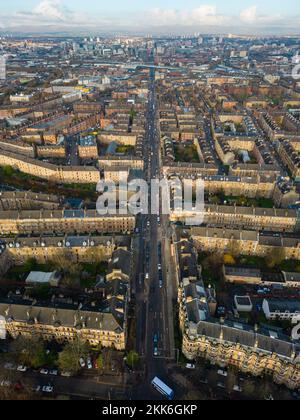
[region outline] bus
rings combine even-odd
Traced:
[[[166,397],[170,400],[173,400],[174,398],[174,391],[171,389],[163,382],[157,377],[155,377],[151,383],[153,387],[165,397]]]

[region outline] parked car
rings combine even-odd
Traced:
[[[47,393],[53,393],[54,389],[52,386],[48,385],[49,386],[43,386],[42,388],[42,392]]]
[[[72,377],[72,374],[69,372],[62,372],[61,375],[63,377]]]
[[[40,374],[44,375],[48,375],[49,371],[46,369],[41,369],[40,372]]]
[[[23,365],[19,365],[21,366],[18,366],[17,371],[20,372],[26,372],[27,371],[27,367]]]
[[[55,370],[52,370],[48,373],[53,376],[58,376],[58,371],[54,369]]]
[[[93,369],[92,359],[89,357],[87,360],[87,367],[89,370]]]
[[[229,376],[228,375],[227,371],[222,370],[218,370],[218,375],[225,377]]]
[[[7,380],[3,380],[0,382],[0,386],[3,387],[9,387],[13,384],[9,381]]]
[[[187,365],[186,363],[186,368],[192,370],[196,369],[196,368],[195,364],[192,364],[188,363]]]
[[[86,364],[84,359],[82,358],[81,357],[79,361],[81,368],[85,368]]]

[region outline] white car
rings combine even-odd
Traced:
[[[222,370],[218,370],[218,375],[220,376],[227,377],[228,375],[228,373],[226,371]]]
[[[186,368],[192,370],[196,369],[196,366],[193,364],[188,364],[187,363]]]
[[[48,386],[43,386],[42,388],[42,392],[47,393],[53,393],[53,389],[54,391],[53,386],[52,388],[49,384]]]
[[[46,369],[41,369],[40,372],[40,374],[44,375],[48,375],[49,371]]]
[[[79,362],[81,367],[81,368],[85,368],[86,364],[83,358],[80,358]]]
[[[61,375],[63,377],[72,377],[72,374],[69,372],[62,372]]]
[[[93,369],[93,366],[91,358],[89,357],[87,360],[87,367],[89,370]]]
[[[7,380],[4,380],[0,382],[0,386],[3,387],[9,387],[13,384],[11,382]]]
[[[26,372],[27,371],[27,367],[22,365],[20,365],[19,367],[18,365],[17,371],[20,372]]]

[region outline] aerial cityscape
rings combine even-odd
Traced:
[[[260,7],[248,1],[191,1],[186,5],[179,1],[157,0],[135,4],[127,0],[95,5],[93,1],[40,0],[23,2],[12,0],[1,7],[0,18],[0,400],[95,400],[102,403],[122,401],[123,411],[109,404],[103,414],[135,414],[138,401],[179,402],[176,414],[188,414],[203,400],[300,400],[300,3],[262,0]]]

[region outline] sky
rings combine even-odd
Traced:
[[[0,0],[2,4],[0,10],[0,30],[5,31],[34,32],[59,31],[89,31],[97,33],[125,31],[133,33],[190,33],[194,32],[207,33],[213,33],[262,34],[268,34],[272,35],[281,34],[300,34],[300,0],[241,0],[206,0],[202,1],[196,0],[88,0],[25,0]]]

